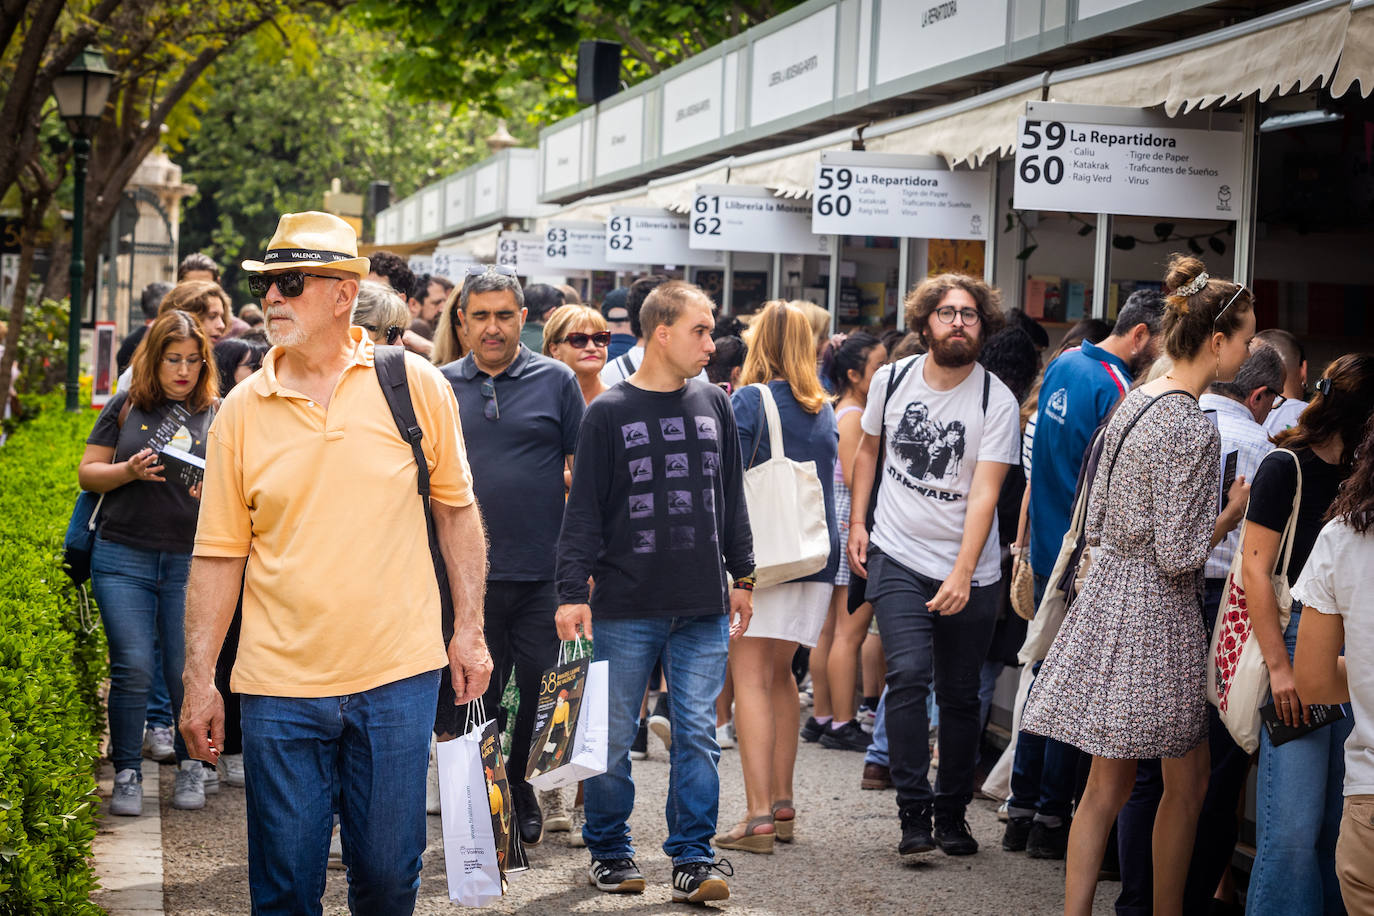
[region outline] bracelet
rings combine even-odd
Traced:
[[[736,578],[732,587],[752,592],[755,587],[755,576],[749,576]]]

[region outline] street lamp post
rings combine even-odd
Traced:
[[[107,68],[99,51],[86,47],[53,82],[53,92],[60,113],[72,136],[74,155],[74,197],[70,281],[66,395],[66,410],[79,411],[79,368],[81,349],[81,323],[84,271],[84,206],[86,173],[91,147],[90,137],[94,132],[103,114],[115,74]]]

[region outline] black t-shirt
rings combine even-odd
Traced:
[[[596,579],[590,599],[594,618],[643,618],[724,614],[729,608],[725,571],[738,578],[753,572],[752,534],[743,492],[743,476],[737,428],[728,396],[714,385],[690,379],[682,389],[670,392],[647,391],[624,381],[592,401],[584,415],[576,448],[572,483],[559,540],[557,582],[560,604],[586,603],[589,575]]]
[[[1302,473],[1302,492],[1288,573],[1289,583],[1295,583],[1305,564],[1323,524],[1324,517],[1337,495],[1338,489],[1348,472],[1340,466],[1326,463],[1308,447],[1295,450]],[[1291,455],[1274,450],[1262,460],[1252,483],[1246,519],[1282,534],[1286,527],[1297,483],[1297,472]]]
[[[144,325],[137,328],[124,338],[117,351],[116,361],[118,370],[117,374],[122,374],[130,364],[134,353],[146,334],[148,325]]]
[[[148,550],[190,554],[193,547],[199,506],[186,487],[177,482],[170,468],[160,476],[167,478],[165,482],[134,480],[106,493],[99,515],[99,536],[111,541]],[[113,463],[124,461],[145,448],[188,451],[201,458],[205,457],[205,440],[214,412],[211,408],[191,415],[183,402],[167,401],[147,412],[136,406],[131,409],[121,430],[117,418],[127,398],[127,392],[119,392],[106,403],[86,443],[115,448]]]

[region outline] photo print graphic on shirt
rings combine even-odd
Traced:
[[[1044,413],[1046,417],[1053,419],[1062,425],[1066,422],[1068,411],[1068,396],[1067,389],[1061,387],[1052,393],[1047,401]]]
[[[716,421],[714,417],[704,416],[695,416],[695,421],[696,435],[699,440],[717,440],[717,432]]]
[[[714,476],[718,473],[720,461],[718,453],[711,451],[704,451],[701,453],[702,463],[702,471],[705,476]]]
[[[682,441],[686,438],[684,421],[682,417],[668,417],[666,418],[660,418],[659,422],[662,435],[665,441]]]
[[[669,490],[667,496],[668,515],[692,515],[692,495],[690,491],[680,490]]]
[[[665,476],[669,478],[686,477],[690,474],[688,455],[684,453],[670,453],[665,456]]]
[[[631,518],[641,518],[652,517],[654,513],[654,496],[651,492],[643,494],[632,494],[629,498],[629,514]]]
[[[715,505],[715,491],[711,488],[707,488],[702,491],[701,508],[704,513],[714,513]]]
[[[953,420],[943,425],[931,418],[928,406],[918,401],[906,405],[901,420],[892,436],[890,446],[895,458],[894,463],[903,468],[905,473],[916,480],[953,481],[959,477],[965,450],[966,428],[962,421]]]
[[[637,530],[632,532],[632,552],[639,554],[652,553],[656,552],[656,532],[653,530]]]
[[[643,458],[631,459],[628,464],[631,480],[636,483],[650,481],[653,479],[652,457],[645,457]]]
[[[695,548],[695,529],[690,526],[671,526],[669,533],[669,550],[690,550]]]
[[[648,445],[650,441],[647,429],[647,425],[643,422],[628,423],[621,426],[625,447],[628,449]]]

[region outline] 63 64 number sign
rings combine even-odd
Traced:
[[[548,258],[567,257],[567,230],[560,228],[548,228],[546,235],[547,246],[546,254]]]
[[[1033,184],[1042,181],[1051,185],[1058,185],[1064,178],[1064,162],[1062,156],[1052,154],[1062,148],[1067,138],[1067,132],[1063,123],[1056,121],[1045,122],[1027,119],[1025,123],[1020,145],[1022,151],[1034,150],[1043,152],[1023,152],[1018,158],[1019,177],[1024,183]]]

